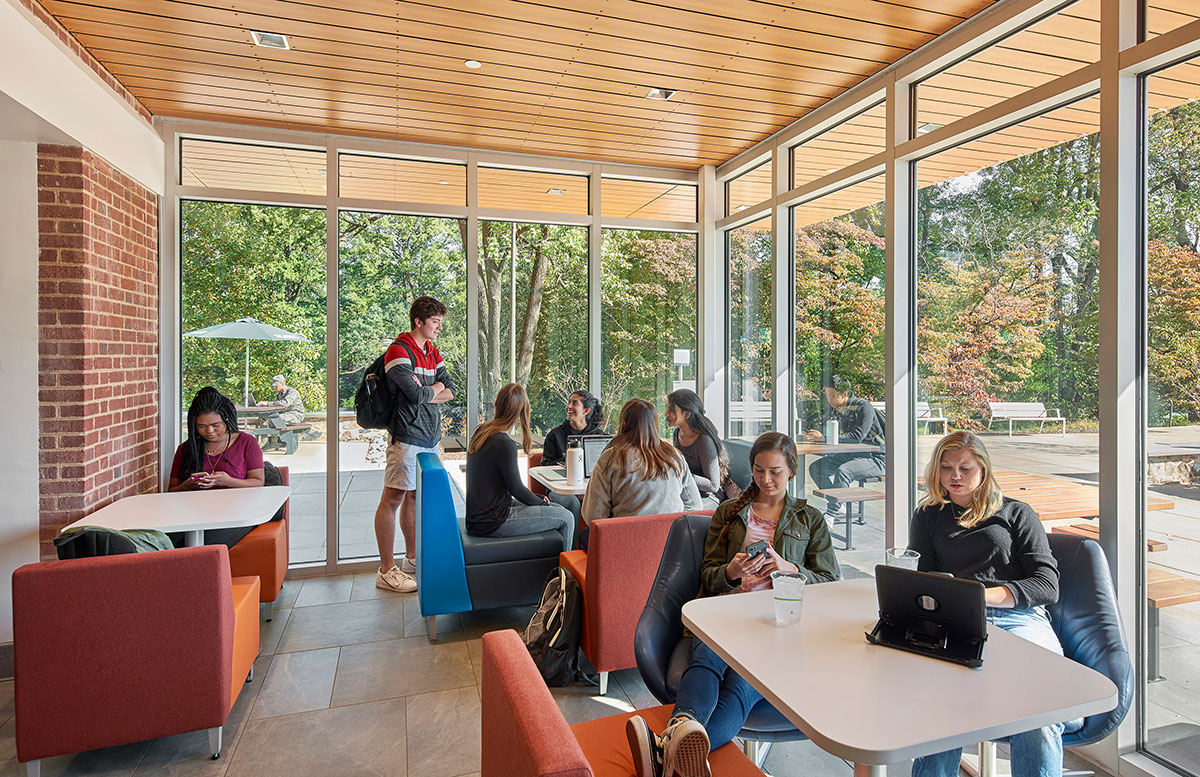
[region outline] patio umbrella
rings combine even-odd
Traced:
[[[265,323],[252,318],[242,318],[235,321],[218,324],[194,330],[183,335],[187,337],[242,339],[246,340],[245,359],[244,404],[249,406],[249,340],[290,341],[309,342],[306,337]]]

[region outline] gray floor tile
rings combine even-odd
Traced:
[[[423,637],[347,646],[342,649],[331,704],[337,706],[476,685],[466,643],[430,645]]]
[[[280,654],[274,657],[251,713],[251,719],[262,718],[328,708],[338,662],[339,648],[327,648],[319,650]]]
[[[291,579],[285,579],[275,603],[276,609],[291,608],[294,604],[302,586],[303,580]]]
[[[512,629],[521,634],[529,622],[537,605],[516,606],[469,612],[460,614],[464,637],[468,639],[477,639],[487,632],[505,629]]]
[[[775,777],[846,777],[854,772],[842,759],[825,752],[810,741],[776,743],[772,746],[764,763],[764,770]],[[900,777],[889,765],[887,777]],[[903,774],[907,775],[909,770],[905,768]]]
[[[377,588],[375,584],[377,572],[373,571],[355,574],[352,588],[351,601],[359,601],[375,599],[393,599],[416,598],[416,593],[402,594]]]
[[[15,729],[15,717],[10,717],[8,721],[0,726],[0,761],[8,760],[16,758]]]
[[[406,717],[408,722],[408,777],[452,777],[479,770],[480,766],[480,703],[476,687],[463,688],[407,697]]]
[[[404,637],[427,637],[427,629],[426,624],[420,611],[419,600],[416,595],[405,596],[404,603]],[[458,613],[437,616],[436,627],[439,641],[444,642],[462,638],[462,621]]]
[[[482,645],[480,639],[472,639],[466,642],[476,682],[480,687],[482,684]]]
[[[387,701],[329,709],[250,721],[232,758],[228,773],[229,777],[306,777],[310,775],[337,775],[341,777],[407,777],[407,749],[405,699]]]
[[[339,515],[344,516],[349,513],[369,513],[373,519],[374,513],[379,505],[382,492],[382,481],[379,488],[373,489],[357,489],[352,486],[341,499],[339,507]]]
[[[12,680],[0,681],[0,721],[8,720],[15,713],[14,692],[14,684]]]
[[[569,725],[624,712],[635,710],[619,684],[610,683],[607,696],[598,696],[598,687],[582,684],[549,689]]]
[[[646,686],[637,668],[628,669],[611,672],[609,682],[611,688],[614,684],[619,685],[626,698],[636,710],[659,706],[661,702],[656,699]]]
[[[381,599],[376,600],[305,607],[293,610],[276,652],[290,652],[400,638],[404,632],[404,601]]]
[[[350,601],[350,594],[353,583],[353,575],[337,575],[326,577],[313,577],[305,579],[296,600],[294,607],[302,607],[346,602]]]
[[[143,759],[152,744],[151,740],[144,741],[41,760],[41,776],[46,777],[81,777],[85,775],[92,777],[132,777],[135,769]],[[7,763],[14,765],[13,775],[24,775],[25,768],[14,760]],[[6,767],[4,774],[9,774]]]
[[[272,609],[272,621],[260,623],[260,655],[271,655],[275,653],[292,611],[289,607],[284,609]]]

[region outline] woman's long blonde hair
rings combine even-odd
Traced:
[[[621,409],[618,425],[618,432],[606,449],[614,452],[627,467],[634,463],[646,479],[657,479],[672,471],[679,476],[683,474],[684,463],[675,446],[659,438],[657,416],[652,404],[642,399],[635,398],[627,401]]]
[[[951,501],[940,481],[940,466],[944,454],[951,451],[968,450],[981,468],[983,476],[980,485],[972,495],[972,503],[956,521],[963,527],[970,528],[996,513],[1002,505],[1002,493],[994,475],[992,463],[985,447],[980,439],[970,431],[956,431],[941,438],[930,457],[925,473],[926,492],[919,502],[920,507],[940,507]]]
[[[528,455],[532,446],[532,439],[530,431],[530,406],[525,389],[520,384],[510,383],[502,387],[498,392],[495,399],[493,419],[479,425],[472,436],[468,448],[469,454],[479,450],[492,435],[499,433],[507,433],[519,423],[522,435],[522,447]]]

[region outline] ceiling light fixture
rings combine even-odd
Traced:
[[[438,180],[440,181],[436,181],[437,185],[448,185],[448,181],[444,180]]]
[[[651,88],[645,97],[649,99],[660,100],[664,101],[669,100],[677,93],[676,90],[663,88]]]
[[[465,67],[472,69],[478,69],[482,67],[482,63],[477,60],[469,59],[463,62]]]
[[[745,210],[745,209],[749,208],[749,206],[745,204],[741,204],[741,205],[736,206],[736,210],[739,211]]]
[[[255,45],[265,47],[278,49],[289,50],[290,46],[286,36],[282,34],[257,31],[251,31],[252,39]]]
[[[919,126],[916,130],[917,134],[925,134],[941,128],[944,125],[933,123],[926,123]]]
[[[565,189],[557,188],[551,188],[546,191],[547,194],[554,195],[564,195],[567,191]]]

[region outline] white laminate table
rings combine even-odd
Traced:
[[[65,527],[62,531],[81,526],[96,526],[112,529],[156,529],[166,532],[184,532],[186,546],[197,546],[203,544],[203,530],[252,526],[268,522],[290,496],[290,486],[259,487],[203,490],[138,495],[121,498],[90,515]]]
[[[586,493],[588,480],[584,479],[579,485],[569,485],[564,475],[559,475],[557,471],[561,467],[555,466],[536,466],[529,469],[529,474],[549,490],[555,493],[581,496]]]
[[[878,619],[874,579],[860,579],[807,586],[799,628],[776,627],[771,591],[696,599],[683,606],[683,622],[816,744],[829,753],[855,763],[856,777],[884,777],[886,765],[1114,709],[1118,690],[1107,677],[991,625],[982,668],[974,669],[867,643],[864,636]]]

